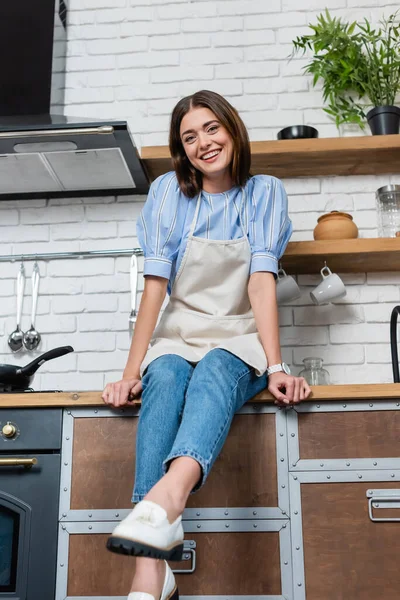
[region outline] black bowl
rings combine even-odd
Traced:
[[[309,126],[301,125],[287,127],[279,131],[277,135],[278,140],[289,139],[294,139],[317,138],[318,136],[318,130],[313,127]]]

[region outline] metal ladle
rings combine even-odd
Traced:
[[[22,314],[22,309],[24,292],[25,284],[25,268],[22,262],[17,276],[17,325],[15,330],[10,335],[8,339],[8,344],[12,352],[17,352],[21,350],[23,346],[23,340],[24,334],[20,327],[21,318]]]
[[[30,329],[26,331],[23,337],[23,343],[26,349],[31,351],[37,348],[40,343],[41,339],[41,335],[36,331],[35,326],[35,322],[38,296],[40,277],[39,267],[36,261],[33,266],[32,277],[32,302],[31,325]]]

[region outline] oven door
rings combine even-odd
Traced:
[[[0,454],[0,600],[54,600],[57,544],[58,499],[59,495],[60,454],[14,454]],[[14,459],[23,460],[26,464],[12,465]]]

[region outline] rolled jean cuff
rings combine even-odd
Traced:
[[[207,478],[210,468],[210,462],[205,460],[202,456],[195,451],[188,449],[183,449],[172,452],[164,461],[163,464],[163,474],[166,474],[170,462],[175,459],[181,457],[188,457],[192,458],[198,462],[200,466],[202,471],[201,476],[198,482],[192,490],[191,493],[192,494],[198,491],[204,484]]]
[[[134,490],[133,497],[132,495],[131,501],[133,504],[137,504],[138,502],[142,501],[147,494],[147,492],[143,493],[137,492]]]

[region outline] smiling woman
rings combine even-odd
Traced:
[[[154,180],[137,225],[137,234],[145,256],[144,271],[145,285],[129,356],[122,381],[107,385],[102,397],[108,405],[120,407],[143,390],[137,435],[136,472],[133,499],[136,508],[114,530],[107,543],[110,551],[138,556],[129,600],[141,600],[143,592],[161,600],[177,600],[178,595],[173,574],[166,562],[147,559],[181,560],[183,551],[182,514],[189,496],[202,487],[225,441],[235,412],[266,386],[280,405],[297,403],[309,396],[310,388],[303,378],[293,377],[281,357],[275,280],[278,264],[292,233],[292,225],[287,213],[287,197],[281,181],[267,175],[250,176],[250,151],[247,131],[237,112],[226,99],[211,91],[201,91],[178,102],[171,117],[170,148],[175,170]],[[169,302],[157,326],[158,315],[168,290]]]
[[[236,110],[222,97],[210,91],[200,91],[193,95],[182,99],[176,106],[172,114],[169,141],[173,167],[182,190],[188,197],[195,197],[202,189],[211,193],[216,193],[228,190],[234,185],[243,187],[248,179],[251,159],[249,141],[247,131]],[[214,165],[209,169],[204,168],[206,164]],[[209,152],[215,153],[208,157]]]

